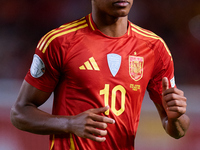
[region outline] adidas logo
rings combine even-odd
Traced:
[[[92,57],[88,59],[90,60],[83,63],[85,64],[81,66],[78,68],[81,70],[93,70],[100,71],[100,70],[94,58]]]

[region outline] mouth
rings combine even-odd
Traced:
[[[118,1],[113,3],[114,6],[121,7],[125,7],[129,5],[130,3],[126,0],[120,0]]]

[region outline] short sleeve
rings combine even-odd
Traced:
[[[53,92],[59,80],[61,69],[62,64],[61,66],[62,57],[60,48],[60,44],[58,40],[56,39],[52,41],[44,51],[39,47],[36,48],[32,63],[30,68],[26,76],[25,75],[25,80],[30,84],[38,89],[43,91],[46,92]]]
[[[172,57],[170,52],[167,46],[163,40],[161,39],[153,45],[154,54],[154,58],[155,62],[154,63],[154,67],[151,78],[148,85],[147,90],[152,101],[156,102],[154,103],[162,104],[162,79],[163,77],[167,77],[170,82],[169,81],[169,86],[172,87],[176,86],[175,85],[174,76],[174,66]]]

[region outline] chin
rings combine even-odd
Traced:
[[[116,17],[124,17],[128,16],[128,13],[126,12],[119,12],[114,15]]]
[[[124,17],[128,15],[130,10],[128,9],[119,9],[113,12],[115,17]]]

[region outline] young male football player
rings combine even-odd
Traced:
[[[50,150],[93,150],[97,149],[106,150],[134,150],[134,141],[139,121],[142,102],[146,90],[147,90],[159,113],[165,130],[171,137],[178,138],[184,136],[189,126],[189,119],[186,113],[186,98],[181,90],[175,87],[173,60],[170,52],[164,41],[160,37],[149,31],[141,28],[128,21],[128,14],[133,4],[133,0],[92,0],[92,13],[78,20],[63,25],[47,33],[39,42],[36,49],[31,67],[25,78],[15,105],[11,108],[11,119],[14,125],[19,129],[38,134],[50,134]],[[37,108],[47,100],[53,91],[54,93],[53,113],[49,114]]]

